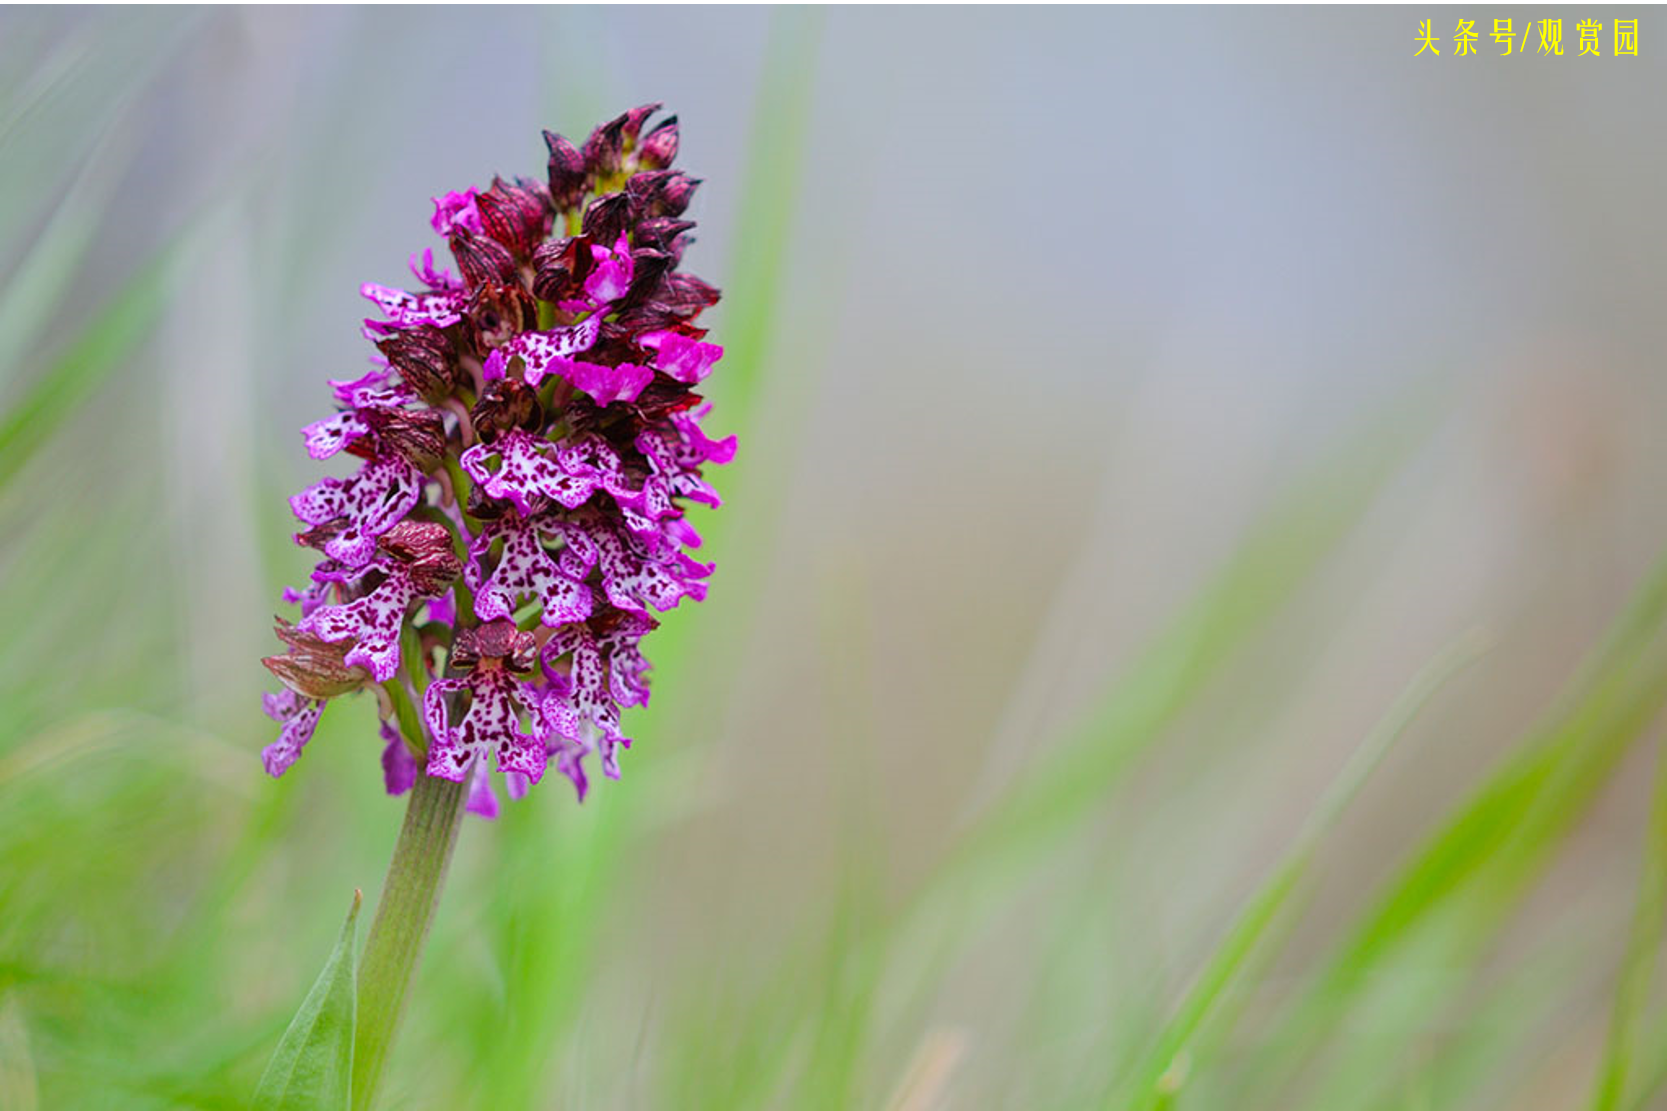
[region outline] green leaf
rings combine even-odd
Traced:
[[[1305,872],[1318,847],[1374,769],[1420,711],[1447,680],[1478,657],[1486,641],[1474,631],[1442,651],[1418,673],[1335,780],[1293,846],[1241,912],[1164,1028],[1136,1074],[1133,1107],[1153,1109],[1164,1105],[1184,1081],[1186,1073],[1197,1066],[1197,1054],[1192,1051],[1195,1036],[1250,959]]]
[[[1633,1063],[1637,1048],[1639,1022],[1648,1001],[1657,958],[1657,946],[1667,912],[1667,745],[1658,752],[1655,793],[1644,854],[1644,861],[1627,952],[1616,987],[1608,1042],[1592,1105],[1594,1111],[1611,1111],[1622,1106],[1630,1075],[1638,1071]]]
[[[356,890],[350,911],[329,959],[284,1035],[256,1090],[253,1106],[258,1109],[325,1109],[343,1111],[350,1106],[357,995],[355,957],[356,922],[363,896]]]

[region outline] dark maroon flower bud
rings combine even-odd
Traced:
[[[346,665],[345,656],[354,647],[351,642],[331,644],[301,630],[283,618],[275,618],[275,633],[287,646],[286,655],[263,658],[262,663],[290,689],[307,698],[324,700],[364,688],[372,676],[364,667]]]
[[[531,633],[523,632],[510,619],[501,619],[470,628],[460,629],[452,647],[451,663],[458,668],[473,669],[485,664],[492,665],[500,663],[512,671],[525,673],[531,671],[537,657],[538,643]]]
[[[598,337],[586,354],[586,361],[607,365],[617,365],[622,361],[631,361],[634,334],[616,320],[606,318],[599,324]]]
[[[655,103],[635,108],[596,128],[586,142],[583,151],[587,168],[597,176],[616,174],[622,167],[624,155],[628,148],[634,147],[643,125],[662,105]]]
[[[686,210],[700,184],[700,180],[674,170],[661,191],[657,215],[679,216]]]
[[[660,621],[651,616],[625,613],[616,609],[608,608],[597,613],[585,623],[595,637],[606,637],[628,627],[633,627],[644,634],[660,627]]]
[[[408,519],[399,523],[377,540],[378,548],[404,565],[406,574],[424,595],[439,594],[456,579],[462,568],[461,560],[456,555],[451,532],[444,525]]]
[[[466,283],[471,287],[487,284],[508,284],[516,273],[516,264],[510,249],[494,239],[484,235],[478,236],[460,228],[454,232],[450,242],[451,249]]]
[[[633,239],[638,246],[670,251],[674,245],[681,246],[677,242],[679,236],[684,232],[696,226],[693,222],[681,220],[671,217],[656,217],[638,222],[633,231]]]
[[[584,163],[587,170],[596,178],[614,174],[620,170],[622,165],[624,142],[624,128],[628,117],[623,115],[614,120],[597,127],[586,140],[583,149]]]
[[[451,392],[456,382],[457,358],[453,342],[442,329],[431,324],[417,324],[397,331],[377,343],[377,347],[409,386],[430,403],[437,403]]]
[[[652,361],[652,357],[643,351],[633,335],[624,330],[617,322],[604,320],[600,326],[598,339],[585,354],[585,360],[605,367],[612,367],[628,363],[640,365]]]
[[[413,563],[442,554],[452,554],[453,548],[450,534],[444,526],[434,522],[408,519],[395,525],[377,541],[378,548],[404,563]]]
[[[687,208],[700,182],[681,171],[671,170],[657,170],[637,174],[627,180],[625,188],[632,200],[634,216],[638,219],[666,216],[679,217]]]
[[[552,214],[545,188],[537,183],[523,180],[513,185],[494,177],[492,188],[476,196],[476,205],[485,234],[506,247],[518,258],[525,258],[548,236],[551,226]]]
[[[505,378],[488,381],[470,414],[476,435],[490,443],[500,433],[516,428],[523,428],[535,431],[542,425],[542,409],[535,390],[520,378]]]
[[[546,302],[555,302],[572,299],[573,284],[569,273],[566,268],[558,265],[548,265],[537,270],[533,284],[533,293],[538,300]]]
[[[548,184],[552,202],[559,211],[565,212],[576,208],[589,188],[590,177],[584,156],[577,147],[563,136],[546,130],[543,134],[549,151],[548,172]]]
[[[683,320],[663,302],[650,298],[642,303],[630,305],[619,312],[616,322],[625,334],[638,335],[647,332],[669,329]]]
[[[663,278],[676,264],[676,259],[671,253],[650,248],[642,248],[632,252],[633,276],[625,302],[646,301],[659,287]]]
[[[661,102],[656,102],[631,109],[620,118],[622,135],[629,142],[634,143],[641,132],[643,123],[663,106]]]
[[[476,351],[484,358],[492,349],[504,345],[518,333],[537,329],[536,303],[519,283],[510,285],[483,285],[476,289],[465,313],[472,327]]]
[[[685,411],[699,404],[703,398],[693,392],[684,384],[676,381],[663,374],[658,374],[641,392],[633,403],[637,412],[642,419],[652,422],[661,420],[674,413]]]
[[[345,518],[338,518],[332,521],[311,527],[294,535],[294,540],[299,545],[322,551],[326,543],[340,534],[344,526]]]
[[[578,435],[598,430],[604,417],[614,412],[604,406],[599,406],[590,398],[581,392],[575,392],[566,404],[561,416],[573,434]]]
[[[668,180],[678,171],[664,170],[639,172],[628,178],[625,184],[625,191],[631,202],[633,219],[640,220],[665,214],[659,211],[661,195],[666,188]]]
[[[580,284],[594,266],[594,258],[589,249],[589,240],[581,238],[568,238],[545,243],[534,252],[532,261],[535,271],[533,294],[540,300],[553,302],[576,297]]]
[[[584,214],[582,225],[583,234],[599,244],[611,248],[626,230],[630,221],[630,202],[625,193],[612,193],[597,198],[590,203]]]
[[[659,124],[644,137],[638,155],[640,165],[652,169],[663,169],[672,163],[677,153],[679,144],[679,131],[676,116],[671,116]]]
[[[675,272],[665,275],[655,299],[677,316],[685,318],[693,317],[706,308],[717,303],[721,295],[716,288],[691,274]]]
[[[443,419],[439,411],[432,409],[402,409],[370,407],[358,411],[360,419],[370,428],[381,446],[396,453],[425,473],[436,468],[446,447]]]

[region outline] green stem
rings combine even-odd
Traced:
[[[371,1109],[405,1006],[405,1002],[437,905],[464,811],[465,786],[420,773],[410,795],[408,808],[386,877],[381,901],[361,958],[352,1088],[354,1111]]]

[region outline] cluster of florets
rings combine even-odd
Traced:
[[[287,689],[266,699],[266,712],[281,724],[280,738],[262,753],[267,772],[279,776],[299,757],[328,699],[370,686],[381,701],[384,770],[390,794],[407,790],[422,765],[431,776],[473,783],[472,808],[495,811],[487,767],[506,773],[513,796],[555,764],[585,796],[587,755],[597,752],[604,775],[617,778],[622,709],[648,702],[642,639],[682,598],[703,599],[711,568],[686,554],[701,543],[683,512],[687,503],[720,504],[701,467],[731,460],[735,438],[711,441],[699,427],[707,408],[695,390],[722,354],[696,322],[719,291],[678,268],[691,224],[682,217],[698,182],[670,166],[679,144],[675,117],[644,131],[657,105],[635,109],[596,129],[581,148],[548,131],[548,182],[521,179],[437,197],[431,226],[447,239],[461,277],[435,265],[432,249],[411,260],[417,292],[366,284],[361,291],[383,314],[362,327],[379,351],[369,374],[332,384],[340,411],[302,430],[307,450],[315,460],[346,453],[362,461],[351,477],[325,479],[290,500],[305,528],[295,539],[321,554],[306,589],[285,591],[301,618],[276,624],[288,652],[264,661]]]

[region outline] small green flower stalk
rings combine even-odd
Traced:
[[[697,321],[719,291],[679,268],[691,223],[682,218],[698,182],[670,166],[679,145],[675,116],[647,129],[653,104],[599,126],[581,148],[547,131],[548,180],[518,179],[436,197],[432,228],[446,239],[460,274],[436,266],[432,248],[411,259],[417,292],[366,284],[361,291],[382,313],[362,326],[378,353],[363,377],[331,382],[339,411],[302,429],[306,449],[315,460],[350,455],[359,465],[349,477],[324,479],[290,500],[304,528],[295,539],[320,554],[307,587],[285,592],[299,619],[276,622],[286,652],[263,661],[285,688],[265,701],[281,732],[262,754],[267,772],[280,776],[299,760],[328,700],[369,688],[379,698],[381,760],[388,793],[409,796],[408,810],[356,978],[350,1089],[315,1105],[371,1107],[465,810],[492,818],[500,806],[492,774],[518,799],[554,765],[584,800],[592,755],[606,778],[619,778],[623,709],[647,704],[647,664],[639,646],[663,613],[687,598],[700,601],[713,568],[688,554],[702,542],[684,514],[688,503],[720,504],[702,469],[732,459],[735,439],[711,440],[700,427],[708,410],[697,390],[722,354]]]

